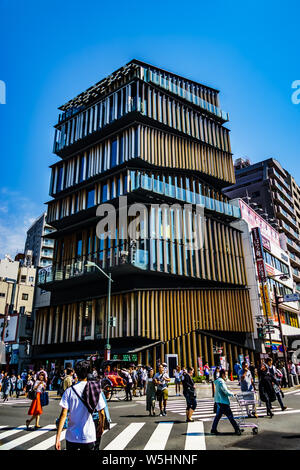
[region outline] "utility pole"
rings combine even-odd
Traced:
[[[288,382],[288,386],[292,385],[291,384],[290,376],[288,368],[288,364],[287,357],[286,349],[285,347],[281,321],[279,309],[279,298],[277,295],[276,285],[275,287],[274,285],[274,294],[276,307],[276,311],[278,319],[279,329],[280,333],[280,337],[282,345],[283,350],[285,367],[287,375]]]
[[[108,278],[108,299],[107,318],[106,339],[106,343],[104,347],[104,360],[110,360],[111,352],[111,347],[109,342],[110,340],[110,335],[111,313],[111,283],[114,282],[112,279],[110,271],[108,274],[101,268],[95,263],[90,261],[88,261],[84,264],[88,267],[94,267],[98,269],[102,274]]]

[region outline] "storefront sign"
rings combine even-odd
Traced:
[[[270,299],[269,290],[267,284],[266,285],[265,283],[263,288],[261,283],[260,285],[260,292],[263,309],[264,315],[270,317],[272,317],[271,303]]]
[[[269,251],[271,251],[271,246],[270,242],[267,238],[262,235],[261,236],[262,240],[262,244],[265,249]]]

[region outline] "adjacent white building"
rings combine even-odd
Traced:
[[[248,283],[250,294],[254,326],[255,331],[254,336],[258,348],[261,347],[261,352],[264,353],[270,351],[270,335],[266,334],[264,340],[260,340],[258,329],[261,325],[260,321],[268,315],[269,322],[278,325],[278,318],[276,312],[274,292],[274,286],[276,287],[277,295],[282,296],[296,292],[292,272],[292,268],[290,264],[290,259],[285,248],[284,238],[284,234],[280,234],[262,217],[241,199],[231,200],[231,204],[238,206],[241,210],[241,219],[232,223],[232,226],[241,230],[242,234],[244,252]],[[290,302],[286,303],[280,303],[280,315],[283,333],[287,340],[300,335],[300,325],[299,302]],[[255,253],[252,231],[258,227],[259,229],[264,261],[264,267],[266,274],[266,281],[264,294],[259,279],[258,265]],[[273,352],[278,353],[279,357],[282,357],[280,336],[278,328],[273,328],[271,335],[271,340]]]

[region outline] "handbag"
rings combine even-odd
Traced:
[[[48,392],[45,391],[40,394],[40,396],[41,406],[44,407],[48,405],[49,403],[49,397]]]
[[[28,393],[28,398],[32,400],[35,400],[37,397],[37,393],[35,389],[34,391],[33,387]]]

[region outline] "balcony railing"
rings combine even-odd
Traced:
[[[218,107],[206,101],[187,90],[180,87],[171,81],[152,71],[148,71],[146,81],[153,83],[177,95],[207,111],[217,116],[225,121],[229,121],[229,117],[228,113],[223,111]]]
[[[109,268],[126,264],[130,264],[141,269],[149,269],[149,254],[148,250],[136,249],[129,249],[129,251],[124,251],[113,249],[114,255],[109,257],[110,250],[106,251],[106,256],[104,256],[104,251],[97,253],[97,256],[90,255],[81,259],[72,259],[61,265],[52,265],[45,268],[40,268],[38,272],[38,284],[42,285],[45,284],[58,281],[62,281],[74,278],[77,278],[90,273],[97,273],[97,268],[94,266],[88,266],[86,262],[91,261],[95,263],[103,269]]]
[[[140,188],[173,198],[189,204],[197,204],[203,206],[205,209],[229,216],[235,218],[241,218],[241,213],[240,208],[224,202],[204,196],[194,192],[157,180],[146,175],[142,175],[133,171],[131,174],[131,191],[136,190]]]
[[[289,204],[287,200],[286,200],[277,192],[272,194],[274,195],[274,197],[278,199],[284,206],[286,208],[294,215],[295,213],[294,208]]]
[[[272,168],[271,169],[271,173],[273,173],[276,177],[285,187],[288,191],[291,191],[291,187],[290,186],[284,179],[276,170],[274,167]]]
[[[299,252],[300,252],[300,246],[293,241],[287,237],[286,238],[288,244]]]

